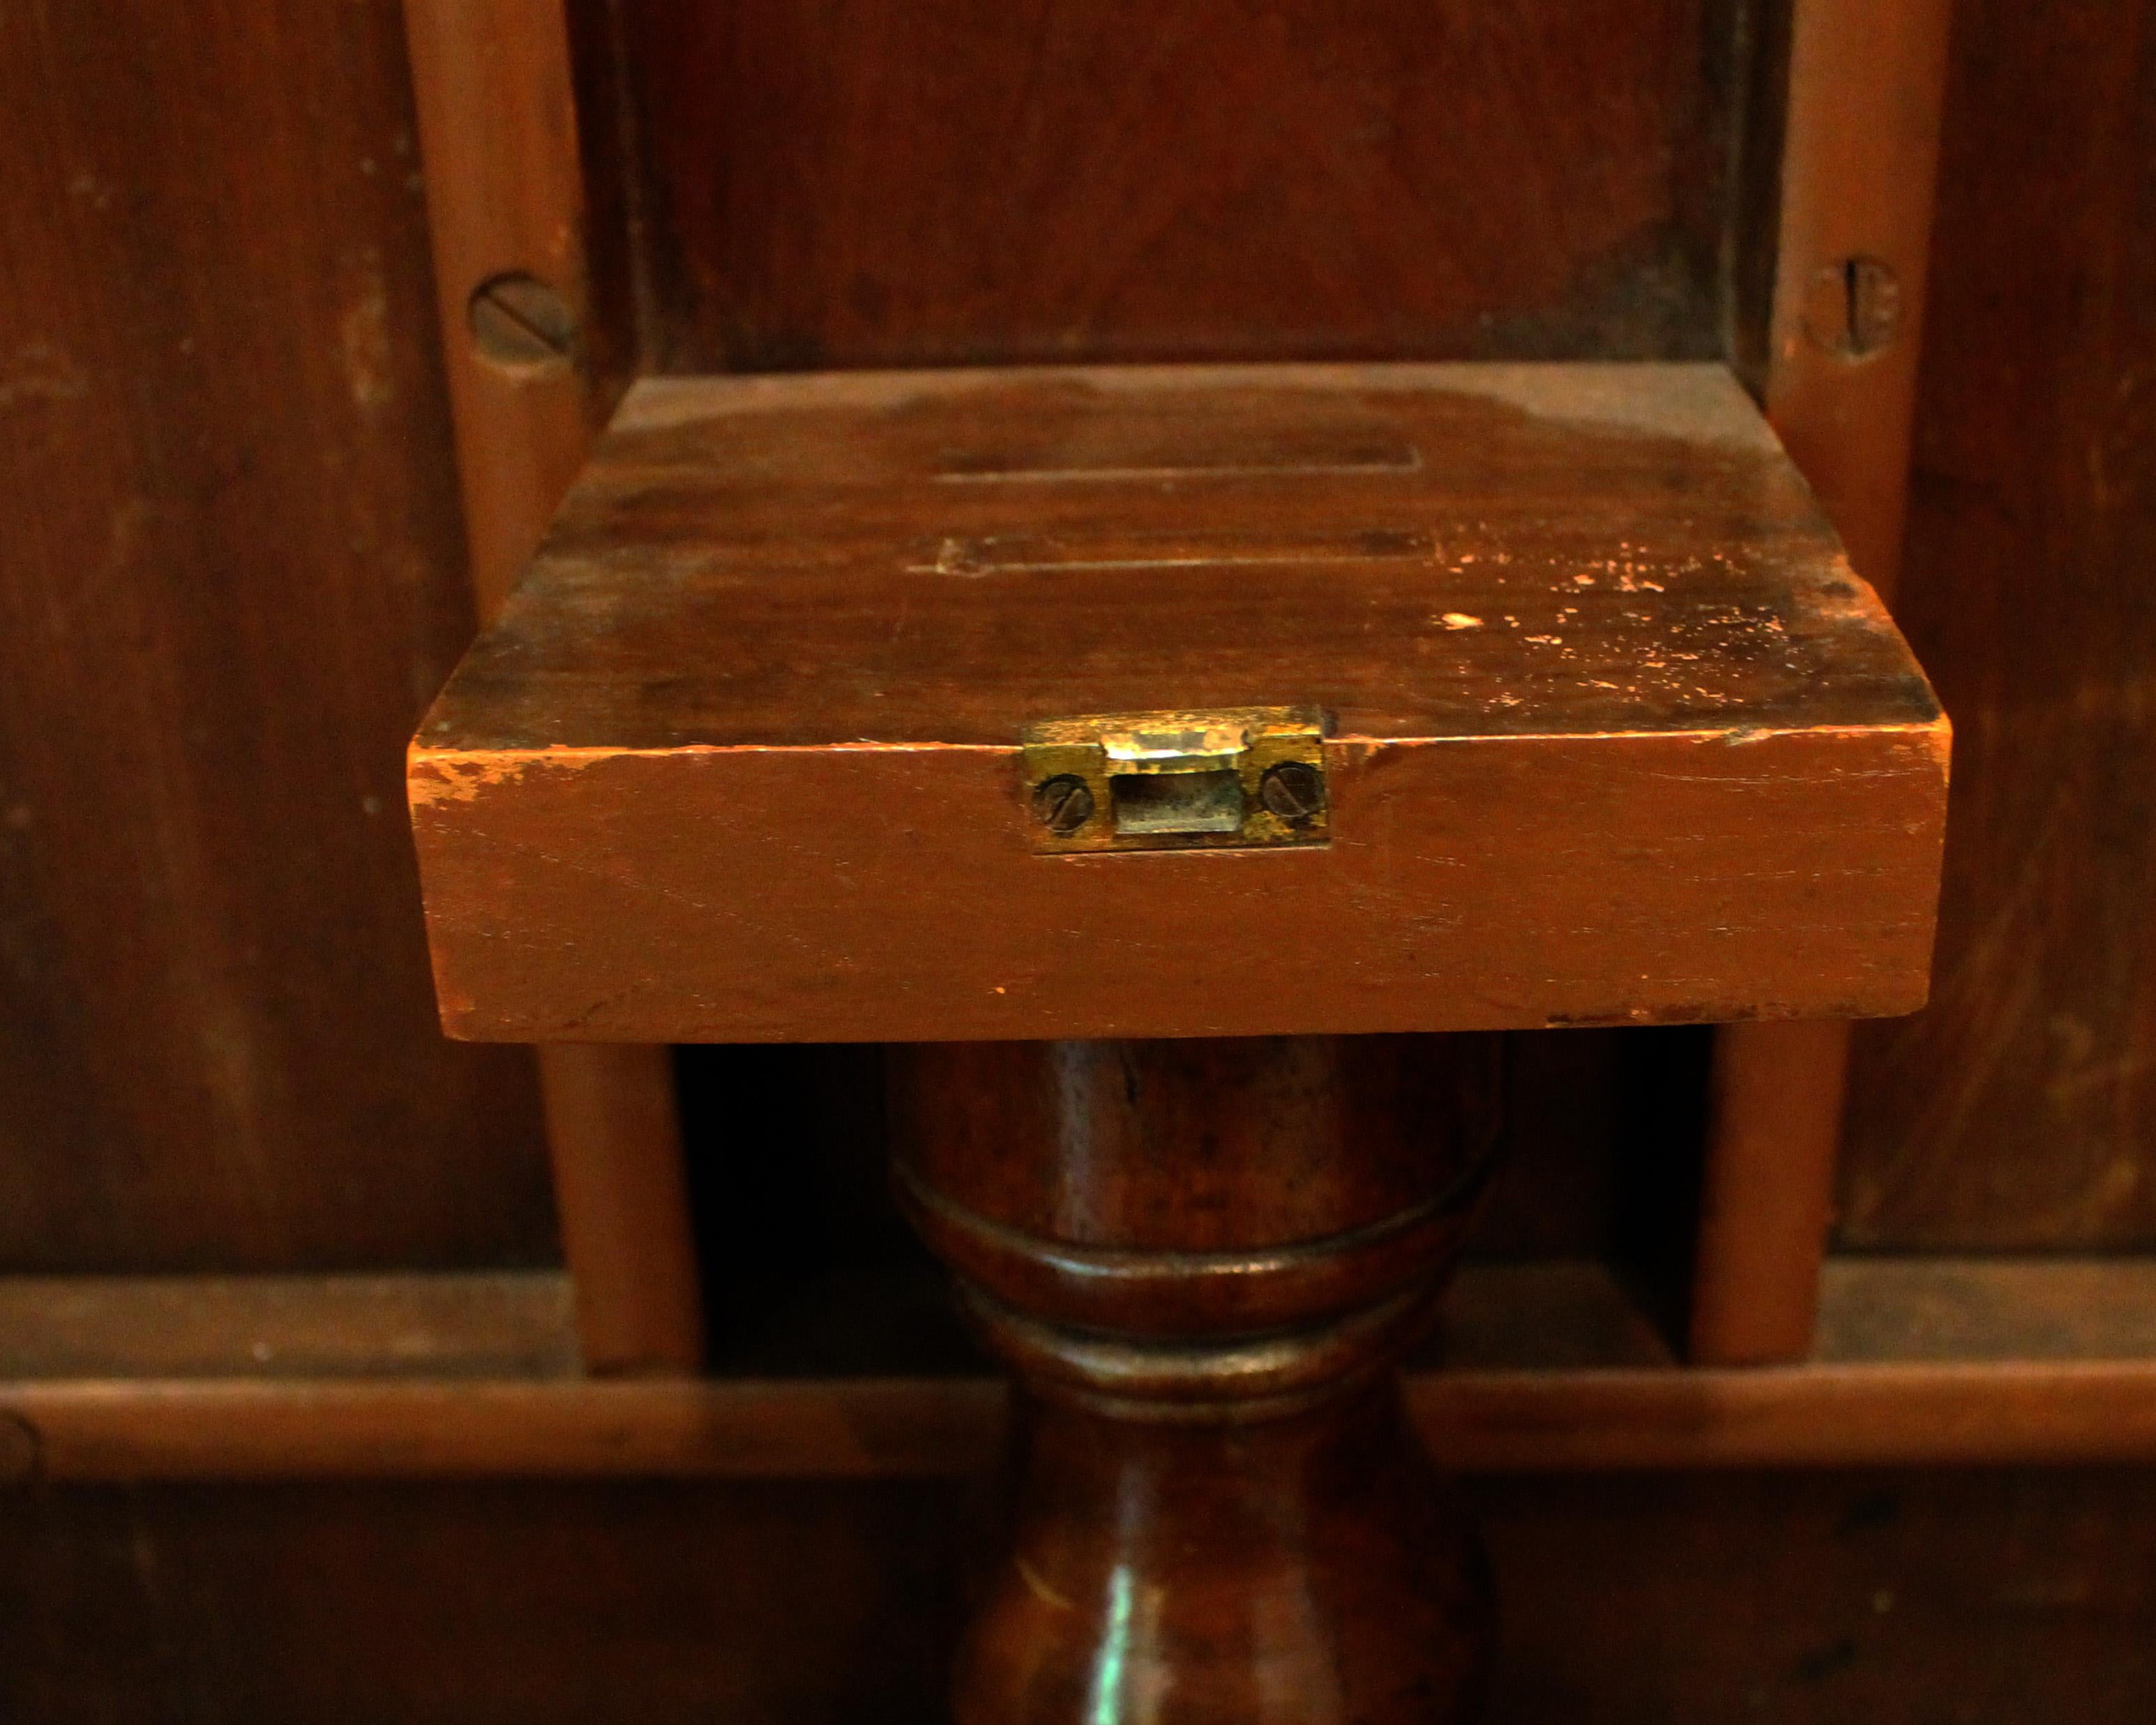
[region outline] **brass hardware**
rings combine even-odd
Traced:
[[[1321,715],[1309,708],[1248,708],[1090,716],[1038,722],[1027,727],[1023,737],[1026,794],[1036,849],[1050,853],[1286,845],[1327,842],[1329,832]]]

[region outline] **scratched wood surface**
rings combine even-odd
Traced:
[[[1035,0],[844,0],[814,8],[648,0],[622,8],[629,97],[645,157],[638,187],[652,359],[673,372],[1138,358],[1708,357],[1719,355],[1732,96],[1745,6],[1723,0],[1187,0],[1173,7],[1109,0],[1071,8]]]
[[[86,0],[81,4],[0,8],[0,1267],[13,1271],[245,1270],[532,1263],[552,1255],[552,1223],[528,1060],[512,1052],[444,1047],[435,1028],[399,780],[402,742],[472,627],[397,5],[387,0],[326,8],[283,0],[203,18],[151,0]]]
[[[409,778],[446,1024],[464,1036],[872,1040],[1440,1029],[1907,1010],[1923,993],[1947,734],[1927,685],[1751,407],[1718,368],[1523,367],[910,374],[643,383],[632,393],[521,589],[461,667],[414,742]],[[1289,850],[1045,859],[1032,853],[1014,749],[1022,724],[1053,715],[1246,704],[1315,705],[1328,711],[1332,843]]]

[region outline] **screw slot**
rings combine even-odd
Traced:
[[[1317,769],[1305,762],[1290,761],[1276,765],[1266,772],[1260,785],[1260,799],[1270,812],[1290,827],[1299,828],[1311,824],[1325,806],[1322,778]]]
[[[1081,778],[1068,774],[1049,778],[1034,788],[1031,804],[1036,819],[1058,836],[1067,836],[1077,831],[1091,818],[1095,809],[1094,795]]]
[[[1829,264],[1815,273],[1807,293],[1802,320],[1805,334],[1815,345],[1837,357],[1854,363],[1872,357],[1891,347],[1899,336],[1902,313],[1902,291],[1897,275],[1891,265],[1876,256],[1854,255]]]
[[[480,358],[510,371],[526,373],[567,367],[573,360],[578,333],[576,316],[560,293],[528,272],[500,273],[480,284],[468,302],[468,324]]]

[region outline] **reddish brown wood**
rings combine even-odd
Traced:
[[[446,1022],[454,1034],[533,1039],[857,1040],[1455,1029],[1905,1010],[1922,998],[1946,734],[1919,672],[1843,561],[1785,461],[1723,372],[1693,367],[1322,368],[943,374],[641,384],[514,602],[462,668],[414,745],[410,781]],[[1317,706],[1331,712],[1332,844],[1158,856],[1040,857],[1018,773],[1018,729],[1036,716],[1247,703]]]
[[[0,1391],[0,1415],[31,1435],[24,1470],[55,1481],[696,1476],[762,1479],[919,1477],[974,1473],[993,1461],[1004,1430],[1004,1392],[988,1378],[810,1378],[699,1382],[177,1380],[138,1378],[15,1382]],[[2055,1466],[2156,1463],[2156,1366],[2143,1359],[1984,1358],[1723,1368],[1603,1365],[1555,1370],[1491,1366],[1409,1375],[1409,1417],[1439,1462],[1450,1471],[1500,1473],[2022,1464]]]
[[[1235,0],[1194,0],[1169,12],[1126,0],[1060,8],[1034,0],[848,0],[819,9],[663,0],[624,8],[634,98],[649,157],[647,253],[660,365],[680,372],[1061,359],[1712,356],[1727,169],[1726,84],[1738,7],[1717,0],[1520,0],[1500,16],[1463,0],[1293,0],[1255,11]]]
[[[438,1725],[514,1717],[526,1725],[708,1725],[714,1720],[814,1725],[949,1725],[943,1685],[952,1600],[947,1574],[965,1501],[950,1485],[619,1481],[60,1487],[14,1495],[0,1524],[0,1710],[39,1725],[133,1725],[171,1718],[175,1696],[225,1725],[366,1717]],[[2150,1584],[2156,1472],[2116,1468],[1512,1478],[1472,1481],[1471,1499],[1508,1581],[1508,1625],[1489,1717],[1494,1725],[1730,1725],[1951,1719],[1961,1725],[2134,1725],[2156,1712],[2156,1588]]]
[[[492,1378],[572,1375],[578,1368],[568,1278],[552,1271],[211,1276],[0,1278],[0,1379],[349,1378]]]
[[[1775,270],[1764,378],[1766,413],[1866,579],[1891,595],[1900,557],[1946,68],[1949,0],[1917,0],[1883,8],[1863,0],[1793,0]],[[1734,1364],[1801,1358],[1811,1344],[1820,1261],[1828,1240],[1848,1053],[1847,1028],[1808,1025],[1785,1029],[1753,1025],[1724,1032],[1717,1043],[1715,1097],[1689,1340],[1694,1358]]]
[[[1709,1153],[1703,1174],[1689,1328],[1689,1353],[1697,1363],[1740,1365],[1800,1359],[1811,1352],[1822,1256],[1826,1248],[1844,1096],[1848,1029],[1845,1021],[1825,1019],[1802,1023],[1729,1025],[1718,1032],[1709,1088]]]
[[[580,134],[564,0],[405,0],[406,26],[424,160],[439,311],[455,424],[475,585],[484,615],[497,609],[619,395],[623,380],[594,367]],[[475,333],[474,297],[486,282],[520,275],[560,300],[566,334],[557,358],[535,341],[523,358],[495,359]]]
[[[969,1315],[1022,1384],[1011,1532],[992,1566],[957,1659],[955,1712],[962,1725],[1142,1716],[1160,1722],[1422,1722],[1465,1717],[1486,1681],[1489,1600],[1471,1538],[1403,1419],[1395,1373],[1452,1265],[1496,1151],[1498,1044],[1490,1039],[1368,1038],[928,1045],[893,1055],[900,1193],[931,1246],[958,1271]]]
[[[565,1045],[542,1050],[542,1087],[563,1251],[573,1281],[579,1343],[586,1369],[613,1373],[678,1372],[695,1369],[704,1353],[701,1292],[669,1050],[660,1046]]]
[[[1958,10],[1907,557],[1897,603],[1967,727],[1943,906],[1938,1007],[1887,1035],[1861,1037],[1842,1195],[1844,1237],[1877,1250],[2146,1251],[2156,1244],[2156,966],[2149,963],[2156,854],[2156,705],[2149,698],[2156,624],[2149,582],[2156,550],[2156,189],[2148,169],[2156,143],[2155,12],[2140,0],[2078,0],[2038,8],[1964,4]]]
[[[448,423],[437,379],[419,187],[395,7],[271,0],[205,21],[157,0],[90,0],[0,13],[0,1266],[12,1271],[288,1271],[539,1263],[553,1245],[529,1064],[508,1053],[445,1047],[433,1019],[410,848],[397,791],[403,738],[470,634]]]
[[[622,247],[623,233],[591,220],[582,164],[591,150],[578,125],[572,20],[591,9],[550,0],[406,0],[406,19],[428,181],[434,269],[475,589],[483,616],[497,609],[620,393],[629,353],[624,307],[592,274],[589,247]],[[664,1048],[542,1050],[539,1065],[563,1250],[574,1279],[586,1364],[598,1371],[691,1370],[702,1355],[702,1320],[669,1056]],[[588,79],[603,64],[604,31],[587,20],[582,31]]]
[[[2156,1281],[2129,1260],[2015,1261],[1830,1259],[1825,1276],[1818,1363],[1774,1368],[1677,1368],[1649,1337],[1605,1272],[1468,1264],[1443,1303],[1443,1371],[1420,1365],[1406,1376],[1410,1417],[1440,1466],[1471,1473],[2150,1463],[2156,1459]],[[1004,1391],[980,1376],[881,1376],[916,1363],[872,1346],[811,1375],[697,1382],[342,1378],[281,1376],[277,1363],[249,1363],[256,1377],[174,1378],[175,1340],[137,1332],[121,1378],[12,1382],[0,1391],[0,1456],[52,1481],[691,1476],[763,1480],[913,1478],[968,1474],[989,1464],[1005,1428]],[[325,1312],[352,1310],[349,1297],[299,1296],[299,1326],[273,1293],[212,1286],[206,1297],[218,1310],[280,1312],[264,1335],[300,1347],[300,1362]],[[438,1312],[463,1294],[430,1285],[372,1296],[371,1311]],[[170,1312],[177,1295],[91,1285],[75,1301]],[[869,1302],[891,1292],[855,1284],[843,1296],[855,1333]],[[18,1350],[38,1350],[41,1320],[17,1304]],[[333,1363],[339,1373],[362,1369],[346,1339]],[[473,1326],[456,1314],[453,1334],[468,1343]]]

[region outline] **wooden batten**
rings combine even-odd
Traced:
[[[631,393],[505,614],[468,657],[414,742],[408,782],[445,1023],[456,1035],[510,1040],[917,1040],[1434,1030],[1905,1012],[1922,999],[1933,916],[1947,734],[1928,688],[1755,411],[1718,367],[1168,367],[647,381]],[[1045,854],[1019,747],[1031,721],[1165,709],[1226,712],[1280,704],[1327,714],[1327,843],[1126,855]]]
[[[1764,383],[1766,413],[1847,546],[1855,569],[1890,600],[1899,562],[1946,72],[1948,0],[1910,0],[1885,8],[1861,0],[1794,0],[1779,217]],[[1691,1355],[1702,1364],[1744,1364],[1799,1359],[1810,1350],[1830,1217],[1848,1053],[1847,1024],[1732,1026],[1717,1035],[1712,1120],[1690,1329]]]
[[[1849,1260],[1828,1263],[1820,1358],[1765,1369],[1680,1367],[1660,1352],[1607,1272],[1590,1265],[1469,1266],[1447,1303],[1444,1370],[1409,1373],[1409,1406],[1435,1455],[1447,1466],[1485,1472],[2134,1463],[2156,1461],[2156,1276],[2129,1260]],[[0,1387],[0,1471],[46,1480],[698,1476],[751,1478],[886,1478],[959,1476],[988,1462],[1000,1445],[1005,1392],[986,1377],[837,1377],[631,1383],[503,1376],[450,1381],[142,1377],[16,1381]],[[360,1291],[374,1310],[414,1311],[420,1295]],[[534,1312],[547,1291],[535,1281],[511,1305]],[[107,1293],[147,1312],[154,1290]],[[302,1334],[288,1316],[278,1334]]]
[[[561,0],[407,0],[405,13],[427,187],[439,305],[475,593],[483,619],[498,610],[619,394],[624,332],[603,328],[588,247],[593,240],[583,177],[569,26]],[[595,1050],[566,1045],[538,1051],[564,1252],[574,1283],[585,1364],[598,1372],[690,1371],[702,1357],[702,1322],[669,1055],[663,1046]]]

